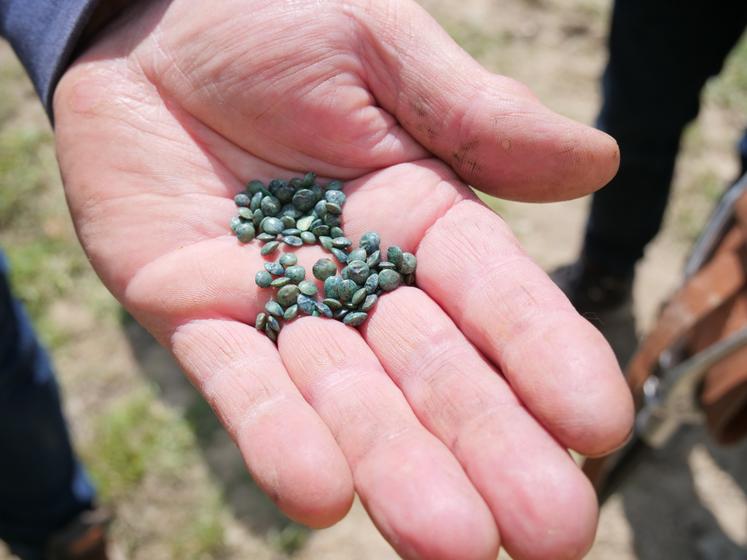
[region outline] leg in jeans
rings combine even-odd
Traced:
[[[48,357],[41,347],[19,302],[12,298],[7,276],[7,263],[0,251],[0,536],[21,558],[37,558],[47,537],[80,513],[92,506],[94,491],[73,452],[62,412],[58,389]]]
[[[683,2],[679,0],[617,0],[614,7],[609,44],[609,60],[603,79],[604,102],[598,121],[598,126],[617,139],[621,149],[621,164],[619,173],[608,186],[594,195],[586,232],[583,254],[591,262],[610,273],[621,276],[632,276],[635,264],[642,256],[645,248],[659,230],[669,194],[675,159],[683,129],[698,113],[701,89],[709,77],[718,74],[726,57],[742,33],[747,22],[747,2],[743,0],[719,0]]]

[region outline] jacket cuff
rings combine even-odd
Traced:
[[[29,75],[51,121],[52,118],[52,98],[55,87],[62,74],[69,64],[77,43],[100,0],[5,0],[0,3],[0,34],[7,38]]]

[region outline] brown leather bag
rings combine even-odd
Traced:
[[[747,327],[747,194],[743,194],[737,202],[732,223],[705,264],[680,287],[661,309],[657,322],[641,343],[626,369],[626,377],[638,410],[642,404],[644,382],[656,371],[659,359],[665,350],[678,346],[684,349],[685,357],[695,354],[741,329]],[[707,426],[714,439],[721,444],[735,443],[747,435],[747,347],[743,347],[718,362],[707,371],[698,394],[698,399],[705,415]],[[585,460],[584,471],[599,491],[612,464],[611,456]]]

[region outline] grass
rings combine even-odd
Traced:
[[[747,34],[745,34],[730,54],[718,79],[712,81],[707,88],[707,96],[724,108],[739,112],[743,117],[747,112]]]
[[[122,402],[112,407],[110,411],[98,419],[92,444],[84,452],[93,477],[102,496],[107,501],[117,501],[132,492],[149,470],[154,469],[165,476],[176,475],[184,465],[193,443],[192,434],[184,422],[175,417],[166,409],[158,405],[152,392],[141,390],[128,397]]]
[[[225,546],[224,520],[224,504],[218,489],[201,474],[193,474],[199,459],[195,436],[186,420],[161,403],[155,390],[141,388],[126,396],[97,419],[93,437],[82,453],[103,502],[113,504],[123,504],[129,501],[142,502],[147,509],[157,509],[163,500],[175,507],[161,522],[170,529],[167,538],[160,537],[171,550],[170,558],[216,558]],[[138,537],[130,540],[130,552],[138,552]],[[147,528],[135,531],[135,535],[147,534]],[[184,487],[192,487],[190,492]]]

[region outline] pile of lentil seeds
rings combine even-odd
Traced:
[[[342,210],[346,199],[341,181],[334,180],[324,185],[317,184],[315,173],[308,173],[301,178],[271,180],[267,185],[257,180],[250,181],[245,190],[234,197],[239,214],[231,220],[231,229],[243,244],[256,240],[264,243],[260,253],[265,256],[273,255],[282,247],[297,248],[306,245],[321,245],[335,259],[323,258],[314,263],[312,276],[323,282],[322,294],[314,281],[306,278],[306,272],[294,253],[283,253],[276,262],[265,262],[264,269],[256,273],[255,282],[259,287],[275,291],[255,320],[255,327],[275,342],[284,322],[294,320],[299,314],[336,319],[354,328],[362,325],[382,292],[389,292],[403,284],[412,286],[415,281],[416,256],[391,245],[384,254],[380,246],[380,236],[374,232],[364,233],[356,249],[341,228]]]

